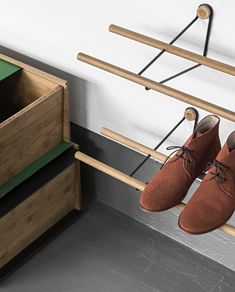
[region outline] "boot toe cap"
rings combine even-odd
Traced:
[[[150,190],[146,188],[146,189],[141,195],[139,203],[141,208],[148,211],[162,211],[170,208],[174,206],[178,203],[179,199],[178,197],[178,193],[175,194],[172,190],[167,187],[162,187],[162,186],[156,190]]]
[[[211,206],[207,206],[204,204],[199,204],[196,206],[186,206],[184,210],[181,213],[179,217],[178,223],[180,228],[189,233],[194,234],[203,234],[212,231],[217,228],[224,224],[229,218],[232,214],[226,214],[222,212],[218,212],[218,210],[212,209]]]

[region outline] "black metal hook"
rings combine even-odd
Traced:
[[[210,11],[210,15],[209,16],[207,29],[204,47],[203,54],[203,56],[207,56],[210,36],[212,24],[213,16],[213,8],[208,4],[202,4],[198,7],[204,6],[208,7]],[[201,66],[201,64],[197,64],[193,66],[173,75],[159,82],[159,83],[163,84],[171,80],[184,74]],[[196,17],[179,33],[175,38],[171,40],[170,45],[174,44],[176,40],[178,40],[199,18],[197,14]],[[153,63],[163,55],[166,51],[167,50],[163,49],[138,73],[138,75],[142,75]],[[145,87],[146,90],[150,90],[149,88]]]

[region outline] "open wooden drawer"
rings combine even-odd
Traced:
[[[13,177],[23,169],[39,158],[61,142],[70,140],[70,136],[68,112],[68,106],[67,85],[65,81],[0,54],[0,62],[4,62],[4,71],[9,64],[10,69],[7,72],[5,76],[0,76],[0,105],[0,159],[1,163],[0,174],[0,186]],[[13,66],[12,72],[10,72]]]

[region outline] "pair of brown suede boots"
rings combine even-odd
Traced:
[[[235,131],[231,133],[222,149],[219,137],[219,128],[220,118],[214,115],[209,115],[200,121],[195,130],[182,147],[170,146],[167,149],[177,153],[173,157],[169,158],[158,173],[154,176],[146,187],[140,198],[140,206],[144,209],[150,211],[159,211],[169,209],[182,201],[186,195],[189,188],[193,182],[201,173],[206,171],[206,175],[198,188],[181,213],[178,221],[180,228],[191,234],[202,234],[213,230],[224,224],[233,214],[235,207]]]

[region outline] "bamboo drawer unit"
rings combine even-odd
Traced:
[[[0,173],[0,186],[8,181],[28,166],[33,162],[41,157],[55,146],[65,141],[69,141],[70,137],[68,107],[67,85],[65,81],[5,56],[0,55],[0,150],[0,160],[1,164]]]
[[[5,274],[8,269],[11,270],[16,265],[21,264],[20,258],[22,253],[27,253],[25,258],[32,254],[31,244],[36,244],[40,246],[36,241],[42,236],[49,236],[44,234],[52,228],[55,228],[55,225],[66,216],[73,212],[79,213],[80,207],[80,193],[79,170],[79,164],[75,162],[73,150],[69,149],[42,169],[16,188],[0,199],[0,278]]]

